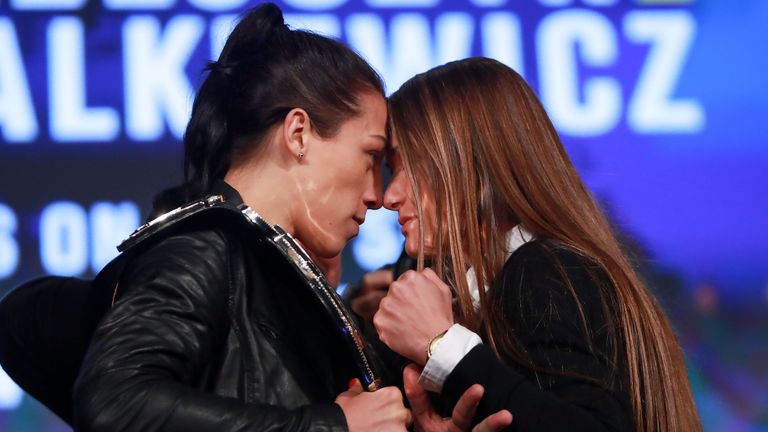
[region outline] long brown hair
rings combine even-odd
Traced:
[[[514,332],[507,331],[500,307],[491,303],[484,290],[480,290],[481,317],[476,316],[464,274],[470,265],[476,270],[478,286],[491,286],[506,260],[504,232],[519,222],[538,238],[547,239],[580,255],[595,265],[603,276],[602,299],[613,347],[617,348],[615,364],[623,364],[637,431],[700,431],[701,427],[693,400],[682,353],[672,329],[659,305],[645,287],[623,252],[608,222],[571,163],[548,116],[534,93],[521,76],[505,65],[491,59],[472,58],[443,65],[408,80],[390,99],[390,117],[392,133],[399,143],[404,168],[413,188],[422,234],[424,221],[421,198],[424,187],[435,198],[437,222],[433,240],[435,256],[430,257],[436,271],[455,288],[458,300],[457,320],[473,329],[483,327],[495,352],[523,359]],[[419,246],[419,265],[424,266],[423,234]],[[582,314],[582,323],[588,332],[586,320]]]

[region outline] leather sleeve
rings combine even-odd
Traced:
[[[77,431],[271,431],[346,430],[346,419],[337,404],[310,405],[291,410],[267,404],[247,404],[236,399],[206,393],[195,388],[196,381],[225,339],[229,324],[228,312],[230,261],[226,238],[214,231],[202,231],[168,238],[133,259],[124,273],[119,286],[120,299],[98,325],[74,388],[74,424]]]
[[[572,252],[557,251],[551,254],[544,252],[535,244],[527,244],[519,249],[507,263],[495,286],[492,301],[502,302],[507,330],[514,333],[530,359],[541,370],[536,371],[507,357],[498,358],[489,345],[478,345],[462,359],[446,380],[442,393],[453,403],[473,384],[480,383],[486,390],[475,415],[478,421],[502,409],[508,409],[514,417],[510,431],[632,431],[633,427],[627,392],[622,384],[622,371],[610,361],[610,347],[602,333],[607,324],[601,307],[599,289],[587,273],[586,263]],[[591,334],[585,333],[576,301],[558,273],[553,260],[560,261],[582,306]]]
[[[26,282],[9,293],[0,302],[0,364],[6,373],[28,394],[41,402],[68,423],[72,423],[72,387],[90,339],[92,329],[86,319],[92,311],[87,305],[90,281],[67,277],[47,276]]]

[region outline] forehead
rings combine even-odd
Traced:
[[[362,92],[359,98],[360,115],[358,118],[360,124],[369,134],[386,138],[387,105],[383,96],[373,91]]]

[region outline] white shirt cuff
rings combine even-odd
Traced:
[[[450,374],[463,357],[477,345],[482,343],[481,339],[477,334],[458,324],[454,324],[446,333],[437,345],[430,358],[424,367],[420,377],[419,382],[426,390],[439,393],[442,389],[443,385]]]

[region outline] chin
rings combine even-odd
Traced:
[[[405,252],[412,258],[417,259],[418,257],[418,242],[412,240],[407,237],[406,238],[404,246]]]
[[[412,258],[417,259],[419,250],[419,239],[406,236],[404,247],[405,253]],[[435,249],[431,243],[425,243],[424,248],[424,253],[425,259],[429,259],[429,258],[434,256]]]
[[[340,254],[348,241],[344,239],[329,239],[319,246],[316,253],[319,257],[328,259],[333,258]]]
[[[343,248],[339,247],[340,248],[330,247],[319,248],[319,250],[315,251],[315,254],[318,258],[329,259],[333,258],[340,254]]]

